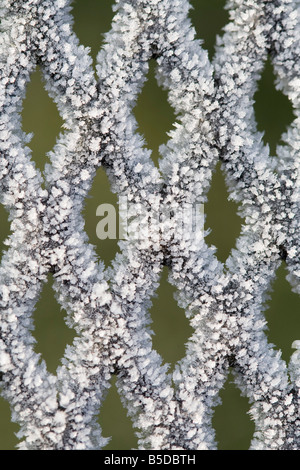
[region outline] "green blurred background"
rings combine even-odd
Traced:
[[[172,367],[185,353],[184,345],[192,331],[182,311],[173,299],[174,289],[167,282],[167,267],[162,274],[161,283],[151,309],[153,335],[153,346]],[[54,104],[44,90],[39,68],[32,75],[23,108],[23,127],[26,132],[35,132],[30,145],[36,165],[42,170],[47,159],[45,154],[52,148],[61,129],[62,121]],[[49,371],[55,373],[66,344],[72,341],[75,332],[66,327],[63,319],[64,315],[54,297],[51,274],[34,312],[36,349],[46,361]],[[292,352],[291,343],[296,339],[300,339],[300,298],[292,293],[289,285],[285,279],[286,271],[284,264],[279,269],[266,313],[269,339],[282,353],[284,359],[288,360]],[[222,172],[218,164],[205,207],[206,225],[211,231],[207,238],[207,242],[216,246],[218,258],[222,261],[226,259],[240,231],[242,221],[237,215],[237,205],[229,201]],[[139,131],[145,136],[145,145],[153,151],[153,161],[158,164],[158,147],[167,140],[167,133],[172,127],[174,115],[167,101],[167,93],[158,87],[154,77],[155,62],[151,60],[148,78],[134,111],[139,125]],[[241,397],[230,376],[221,392],[222,404],[216,408],[213,421],[220,449],[248,449],[254,427],[248,416],[249,405],[247,399]],[[267,61],[256,95],[255,111],[259,130],[264,131],[264,138],[274,155],[281,135],[293,118],[291,106],[285,96],[275,90],[272,65]],[[82,44],[90,47],[94,62],[103,40],[103,34],[110,29],[112,14],[112,0],[73,0],[74,29]],[[111,440],[106,449],[129,449],[137,446],[137,441],[125,410],[122,406],[113,379],[111,388],[100,412],[99,419],[105,436],[111,436]],[[117,203],[116,195],[111,193],[109,183],[103,170],[99,169],[83,212],[90,242],[94,244],[98,255],[108,266],[118,250],[117,242],[113,240],[99,241],[96,236],[96,207],[102,203]],[[212,59],[216,35],[222,33],[222,29],[228,20],[228,13],[224,8],[225,0],[193,0],[190,16],[197,33]],[[18,431],[18,426],[10,421],[10,411],[7,403],[0,398],[0,450],[14,449],[17,441],[14,433]],[[8,216],[4,208],[0,206],[0,232],[1,252],[5,247],[3,242],[10,232]]]

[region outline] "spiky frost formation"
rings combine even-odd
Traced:
[[[252,404],[251,412],[256,424],[252,449],[298,449],[299,353],[292,355],[289,380],[286,365],[265,338],[263,311],[265,298],[284,251],[294,289],[299,291],[299,118],[295,120],[285,137],[286,145],[278,150],[279,160],[270,157],[256,130],[253,108],[253,94],[267,54],[271,53],[280,88],[291,98],[297,118],[299,105],[299,22],[297,2],[291,0],[271,1],[229,1],[231,19],[219,44],[213,65],[195,37],[188,18],[189,3],[185,0],[120,0],[116,2],[112,27],[97,58],[97,83],[94,77],[88,49],[80,45],[72,30],[69,0],[1,0],[0,7],[3,17],[0,48],[0,88],[1,110],[0,137],[1,201],[10,211],[12,234],[0,268],[1,315],[0,362],[3,395],[11,404],[14,419],[21,425],[21,449],[98,449],[106,444],[96,419],[112,374],[117,372],[119,392],[139,433],[139,449],[216,449],[211,418],[230,364],[233,368],[237,383]],[[147,237],[134,239],[135,226],[129,227],[129,240],[120,242],[121,251],[110,270],[104,270],[86,236],[81,211],[96,171],[103,163],[117,195],[135,203],[136,216],[147,217],[150,229]],[[224,267],[199,232],[192,238],[182,236],[180,214],[185,205],[205,202],[213,170],[218,158],[222,159],[232,197],[239,202],[246,225]],[[49,155],[51,162],[44,171],[45,189],[41,187],[42,177],[31,161],[26,136],[21,130],[20,111],[29,77],[38,61],[42,70],[47,91],[57,105],[66,129]],[[178,289],[178,299],[195,331],[187,345],[187,352],[171,376],[157,353],[152,349],[149,310],[163,264],[170,266],[170,280]],[[57,298],[66,311],[68,325],[76,329],[77,336],[67,349],[55,376],[48,373],[44,364],[33,350],[32,312],[49,270],[54,273]],[[169,100],[178,118],[167,144],[161,148],[160,169],[155,168],[139,134],[132,111],[147,74],[149,60],[156,57],[158,82],[169,91]],[[164,215],[157,221],[157,210],[162,207]]]

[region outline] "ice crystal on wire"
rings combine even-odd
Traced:
[[[12,234],[0,268],[0,366],[3,395],[11,405],[14,420],[20,424],[20,449],[96,449],[105,445],[96,417],[109,385],[112,373],[116,373],[118,390],[135,427],[139,428],[139,447],[157,449],[216,449],[211,421],[220,390],[226,379],[228,367],[232,366],[237,385],[252,403],[251,411],[256,427],[251,449],[299,449],[299,356],[297,342],[289,369],[266,339],[263,313],[266,295],[283,254],[294,290],[299,292],[299,53],[299,29],[298,2],[293,0],[259,1],[229,1],[230,21],[218,43],[214,62],[210,63],[188,20],[188,0],[117,0],[111,29],[97,58],[97,82],[94,75],[89,50],[81,45],[71,29],[70,0],[1,0],[0,71],[1,122],[0,127],[0,169],[1,201],[10,212]],[[150,226],[147,239],[134,239],[133,225],[108,271],[98,264],[94,248],[88,242],[81,211],[97,169],[102,163],[118,196],[134,202],[142,218],[146,207]],[[205,203],[213,169],[220,157],[227,176],[231,197],[240,203],[245,223],[235,248],[223,266],[199,232],[193,237],[180,237],[179,216],[183,204]],[[20,120],[21,105],[30,75],[38,62],[43,74],[47,91],[56,104],[66,129],[49,154],[50,163],[45,168],[45,190],[41,186],[42,178],[32,161]],[[164,263],[170,267],[170,282],[177,288],[177,302],[184,309],[194,331],[187,344],[186,356],[177,364],[172,375],[152,347],[149,310]],[[68,346],[55,375],[50,374],[34,349],[32,314],[48,272],[53,273],[58,300],[67,313],[67,324],[77,331],[73,344]],[[177,119],[167,144],[162,147],[159,169],[155,168],[141,138],[132,112],[145,80],[150,58],[156,58],[159,84],[168,90],[168,98]],[[296,118],[284,136],[285,145],[278,150],[278,159],[271,158],[256,128],[252,101],[259,75],[270,50],[278,86],[291,100]],[[155,215],[158,207],[164,208],[160,219]]]

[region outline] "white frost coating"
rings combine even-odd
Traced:
[[[97,58],[98,84],[95,79],[87,49],[82,46],[72,31],[69,0],[0,0],[1,27],[0,40],[0,169],[1,201],[10,212],[12,234],[0,267],[0,365],[2,393],[12,407],[13,419],[20,424],[20,449],[99,449],[106,444],[96,418],[112,374],[116,372],[119,392],[139,434],[139,449],[216,449],[211,419],[220,389],[226,379],[229,366],[233,367],[237,384],[252,404],[251,413],[257,426],[251,447],[255,449],[299,449],[299,420],[300,352],[293,353],[289,369],[266,339],[263,312],[266,294],[282,258],[286,259],[291,284],[299,293],[299,75],[300,60],[298,2],[293,0],[230,0],[230,19],[212,64],[198,41],[187,17],[189,6],[187,0],[120,0],[116,2],[114,18],[104,46]],[[161,238],[154,229],[147,240],[120,241],[120,251],[110,270],[104,271],[87,239],[81,212],[96,170],[102,163],[105,167],[114,189],[119,195],[148,207],[150,219],[162,203],[176,215],[160,220]],[[179,238],[177,215],[185,203],[204,203],[217,159],[222,159],[232,198],[240,202],[242,214],[247,223],[224,267],[200,236],[192,240]],[[43,72],[48,92],[57,105],[66,129],[49,155],[51,162],[45,169],[46,190],[41,187],[42,177],[30,159],[27,136],[22,132],[20,119],[21,101],[37,59]],[[149,310],[163,264],[170,266],[170,280],[178,289],[177,297],[195,331],[188,343],[185,358],[179,361],[172,376],[158,354],[152,349]],[[78,331],[73,344],[67,348],[56,376],[50,375],[33,348],[31,315],[49,271],[53,272],[58,300],[67,312],[67,323]],[[150,57],[157,59],[157,76],[159,83],[169,90],[169,100],[178,118],[167,144],[161,148],[160,169],[156,169],[143,146],[132,111],[145,79]],[[296,118],[285,135],[286,144],[278,149],[278,159],[270,157],[257,132],[252,104],[257,80],[270,50],[279,86],[291,100]]]

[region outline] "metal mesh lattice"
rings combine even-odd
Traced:
[[[256,428],[251,449],[298,449],[299,353],[295,352],[288,367],[267,341],[264,331],[265,321],[262,313],[266,292],[283,257],[286,261],[292,286],[299,293],[299,88],[299,31],[298,2],[291,0],[230,0],[230,19],[212,64],[198,41],[188,19],[189,3],[185,0],[117,0],[112,27],[98,56],[96,81],[87,49],[80,45],[72,30],[68,0],[1,0],[1,60],[0,83],[1,107],[0,140],[1,201],[10,212],[12,234],[0,268],[1,319],[0,362],[2,393],[12,407],[13,417],[20,425],[21,449],[93,449],[105,446],[96,417],[112,374],[118,373],[118,389],[139,434],[140,449],[215,449],[212,412],[231,365],[236,382],[252,404],[251,412]],[[104,166],[119,197],[135,202],[135,215],[145,217],[150,228],[147,237],[133,238],[135,226],[129,227],[129,239],[120,242],[122,253],[117,255],[110,271],[97,263],[94,248],[88,244],[81,212],[96,170],[100,165]],[[245,223],[235,248],[223,266],[199,232],[193,238],[184,236],[179,226],[183,207],[205,202],[213,169],[220,158],[231,189],[231,196],[240,203]],[[148,310],[164,263],[171,269],[170,280],[178,290],[178,299],[195,331],[187,345],[186,355],[169,375],[160,357],[152,348]],[[31,160],[26,136],[21,129],[20,112],[27,82],[37,63],[41,68],[49,94],[56,103],[66,130],[57,139],[44,174],[45,190],[42,185],[42,176]],[[50,374],[33,349],[32,322],[31,315],[48,272],[53,272],[58,300],[68,314],[67,323],[78,332],[72,346],[67,349],[55,376]],[[132,110],[144,82],[150,58],[156,59],[160,84],[169,90],[169,99],[178,120],[162,153],[159,169],[155,167],[137,132]],[[253,107],[256,82],[270,53],[279,86],[292,102],[296,117],[285,136],[285,145],[278,149],[278,158],[271,157],[256,130]]]

